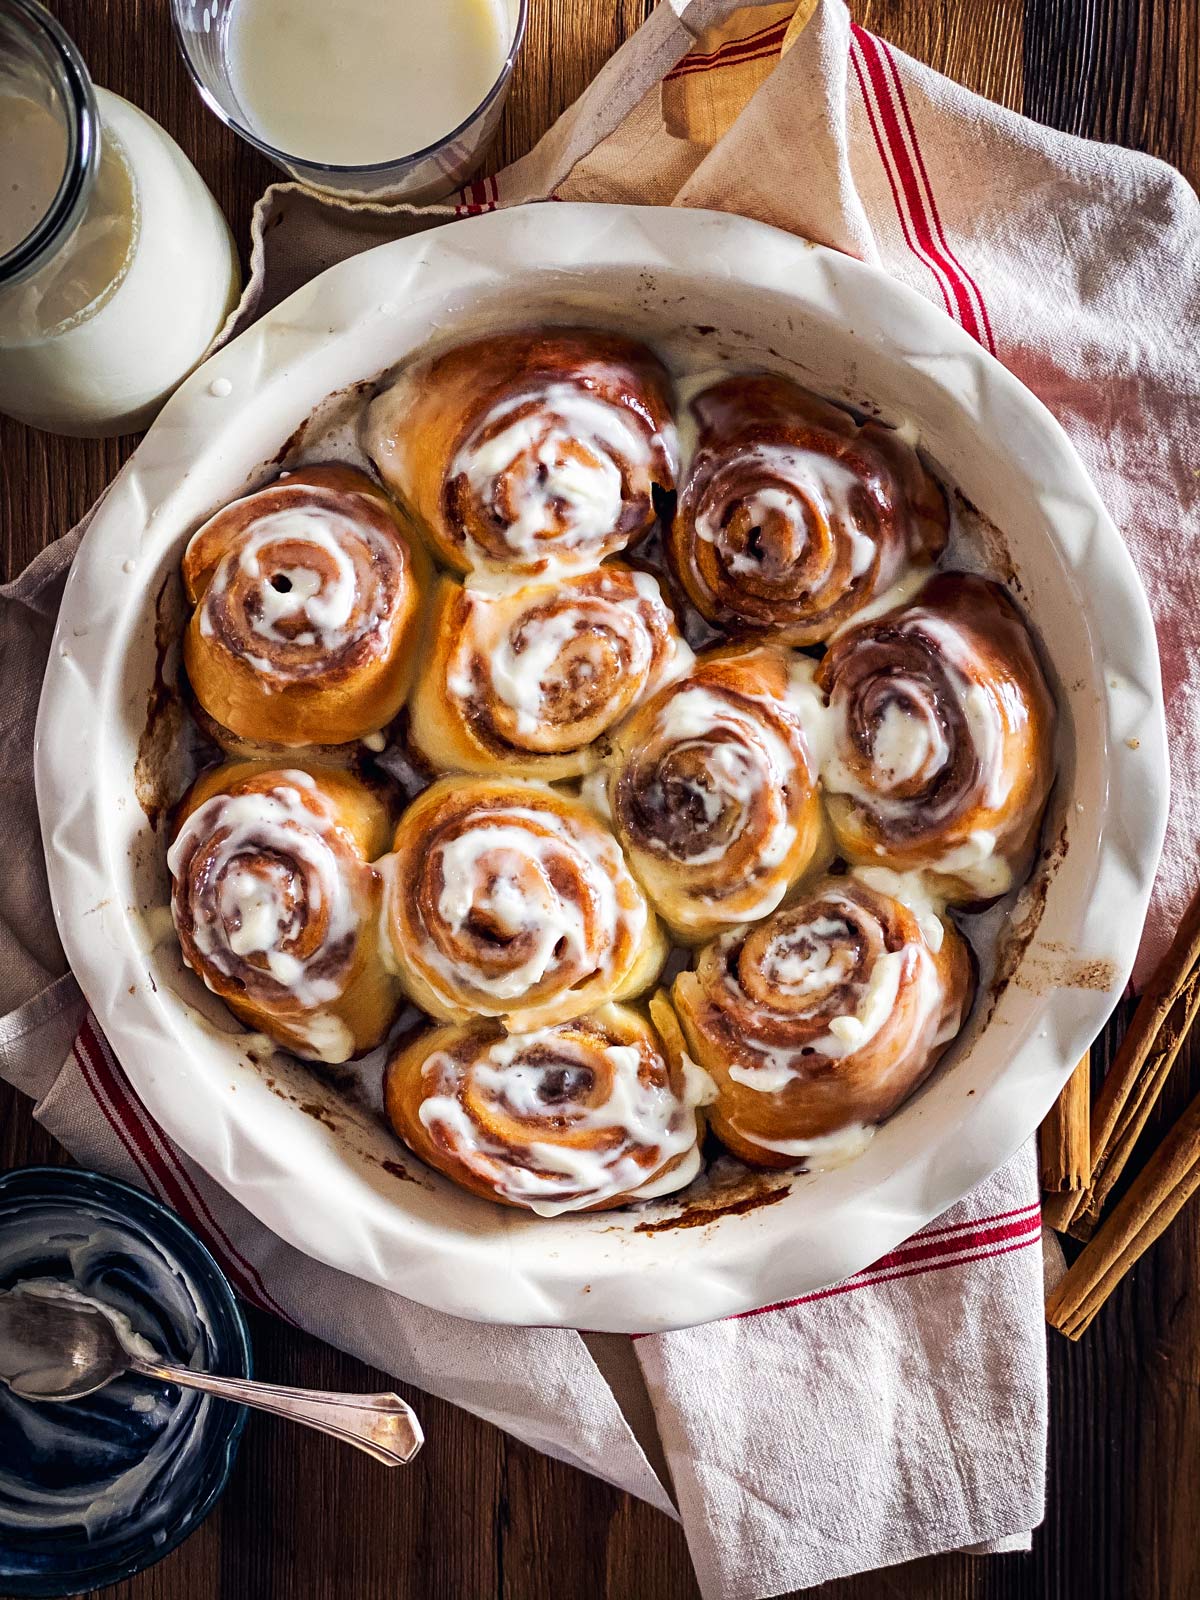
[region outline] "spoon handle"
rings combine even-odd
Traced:
[[[316,1391],[203,1373],[169,1364],[159,1364],[138,1359],[129,1363],[131,1369],[168,1382],[302,1423],[353,1445],[390,1467],[409,1463],[420,1450],[425,1435],[413,1410],[395,1393],[363,1395]]]

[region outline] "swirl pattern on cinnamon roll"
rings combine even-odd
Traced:
[[[183,579],[193,612],[184,639],[185,664],[195,697],[220,730],[258,745],[290,747],[351,742],[386,725],[401,707],[410,683],[422,592],[428,578],[428,559],[405,535],[394,504],[365,475],[347,466],[329,465],[301,469],[219,510],[191,539],[183,560]]]
[[[426,655],[411,697],[413,738],[429,760],[440,769],[559,778],[578,775],[596,766],[595,741],[617,724],[645,694],[687,669],[692,659],[654,577],[613,561],[592,572],[496,592],[464,587],[447,578],[440,583],[431,616]]]
[[[990,899],[1006,892],[1029,868],[1051,782],[1055,708],[1026,627],[1013,602],[998,584],[974,575],[948,571],[932,578],[912,603],[839,634],[820,664],[816,681],[828,696],[832,747],[822,772],[838,847],[849,860],[933,872],[946,899],[961,902]]]
[[[402,372],[371,406],[366,444],[384,479],[411,509],[436,555],[459,574],[477,570],[524,574],[585,569],[641,538],[655,522],[654,490],[673,490],[678,465],[667,372],[648,348],[617,335],[587,329],[552,328],[492,336],[463,345]]]
[[[379,921],[383,881],[369,862],[386,848],[391,822],[387,802],[348,772],[248,763],[230,763],[201,776],[185,799],[167,862],[173,879],[172,913],[185,961],[243,1022],[299,1055],[329,1062],[342,1062],[381,1043],[399,1007],[400,991],[381,960]]]
[[[661,690],[626,721],[614,738],[606,792],[615,830],[633,870],[664,919],[682,941],[694,944],[729,926],[768,914],[812,863],[821,846],[823,829],[815,772],[803,721],[804,689],[812,664],[770,646],[712,651],[700,656],[690,674]]]
[[[672,997],[690,1052],[719,1087],[708,1117],[716,1134],[733,1153],[754,1164],[777,1168],[801,1161],[816,1167],[836,1164],[862,1151],[874,1125],[890,1115],[926,1076],[965,1018],[972,997],[973,971],[968,949],[955,929],[917,899],[910,904],[854,876],[821,880],[797,901],[757,925],[732,931],[699,952],[694,970],[678,975]]]
[[[697,1106],[713,1093],[706,1076],[670,1055],[651,1027],[636,1011],[608,1004],[572,1021],[507,1036],[497,1024],[480,1021],[428,1031],[390,1057],[385,1078],[385,1105],[393,1129],[417,1155],[460,1186],[484,1198],[552,1217],[569,1211],[609,1209],[627,1200],[674,1192],[695,1177],[699,1164]]]
[[[692,400],[699,438],[666,545],[670,565],[692,602],[709,622],[739,632],[764,635],[798,646],[824,640],[840,624],[897,581],[906,566],[932,564],[948,542],[948,511],[944,494],[911,447],[894,430],[876,423],[857,424],[849,413],[778,375],[754,374],[725,378]]]
[[[407,993],[420,1008],[443,1021],[468,1021],[475,1015],[500,1018],[509,1030],[525,1030],[573,1018],[604,1002],[640,993],[655,979],[667,952],[663,936],[615,841],[579,802],[531,780],[442,779],[415,800],[401,820],[386,868],[388,879],[386,920],[392,958]]]

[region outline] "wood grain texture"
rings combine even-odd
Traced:
[[[202,1530],[158,1567],[107,1592],[116,1600],[678,1600],[697,1596],[681,1530],[656,1512],[507,1438],[443,1402],[412,1394],[430,1441],[414,1469],[390,1474],[325,1439],[252,1418],[229,1493]],[[1153,1249],[1078,1346],[1051,1341],[1051,1479],[1046,1521],[1028,1557],[940,1557],[809,1591],[823,1600],[1191,1600],[1200,1597],[1200,1499],[1194,1466],[1200,1447],[1200,1214],[1193,1207]],[[1200,0],[852,0],[857,19],[963,84],[1055,126],[1149,151],[1200,177]],[[191,154],[243,240],[254,199],[274,174],[212,119],[196,99],[173,48],[165,0],[50,0],[102,83],[142,104]],[[531,0],[528,36],[493,162],[500,165],[526,150],[640,20],[649,0]],[[9,575],[77,519],[107,483],[134,441],[100,444],[52,439],[0,419],[0,525]],[[257,1364],[262,1376],[323,1387],[381,1388],[389,1380],[293,1329],[253,1316]],[[0,1085],[0,1166],[65,1159],[15,1095]],[[1150,1149],[1189,1097],[1200,1061],[1193,1047],[1145,1134]],[[1112,1026],[1092,1053],[1097,1079],[1108,1063],[1116,1031]]]

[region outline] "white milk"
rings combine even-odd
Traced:
[[[65,171],[67,156],[67,133],[65,127],[42,103],[20,92],[0,92],[0,148],[6,152],[21,150],[23,159],[10,171],[8,161],[0,185],[0,257],[8,253],[23,241],[49,210]]]
[[[391,162],[442,140],[471,115],[499,76],[513,35],[505,0],[306,0],[232,0],[226,48],[230,82],[251,132],[283,154],[309,162],[343,167]]]
[[[226,222],[200,176],[171,138],[144,113],[109,91],[95,89],[103,129],[101,165],[84,220],[54,258],[27,280],[0,291],[0,409],[40,428],[84,436],[116,435],[145,426],[171,391],[198,362],[235,303],[241,282],[235,248]],[[31,210],[46,209],[47,174],[57,162],[61,175],[63,135],[49,116],[24,97],[7,91],[0,95],[0,138],[6,151],[22,150],[21,184],[0,203],[0,240],[23,223],[27,234]],[[17,129],[22,135],[18,144],[7,137]]]

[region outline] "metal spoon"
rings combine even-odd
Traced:
[[[297,1421],[352,1444],[388,1466],[404,1465],[414,1458],[423,1444],[423,1431],[412,1409],[395,1394],[353,1395],[305,1390],[208,1374],[138,1356],[127,1348],[110,1318],[98,1307],[75,1300],[10,1290],[0,1292],[0,1380],[22,1397],[36,1401],[70,1401],[89,1395],[125,1372],[141,1374]]]

